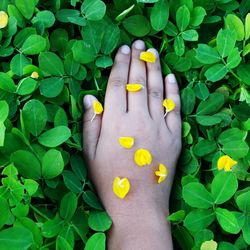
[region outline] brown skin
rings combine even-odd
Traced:
[[[154,48],[149,50],[157,55],[157,63],[145,63],[139,59],[140,52],[145,51],[145,43],[139,40],[133,43],[131,51],[126,44],[118,50],[108,83],[105,100],[104,111],[102,115],[97,115],[91,123],[91,119],[94,115],[92,104],[96,97],[90,96],[85,96],[84,101],[85,108],[83,133],[85,154],[89,164],[89,172],[102,203],[114,222],[108,238],[108,250],[132,250],[173,249],[169,223],[165,220],[169,210],[169,198],[174,176],[176,163],[181,149],[181,131],[180,100],[178,86],[174,75],[170,74],[163,81],[158,53]],[[127,177],[131,185],[130,191],[124,199],[120,199],[113,193],[112,186],[113,179],[117,176]],[[152,164],[144,167],[138,167],[134,161],[134,151],[139,148],[144,148],[150,151],[153,158]],[[163,163],[168,169],[168,177],[163,183],[159,184],[154,173],[158,168],[159,163]],[[135,138],[135,145],[130,149],[125,149],[119,145],[119,137],[131,136]],[[175,109],[164,117],[164,110],[161,104],[164,98],[172,99],[176,105]],[[125,88],[127,83],[140,83],[145,87],[137,92],[127,92]]]

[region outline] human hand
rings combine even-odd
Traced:
[[[91,123],[94,113],[92,104],[96,97],[87,95],[84,99],[85,109],[83,134],[85,155],[89,164],[89,173],[105,208],[112,218],[114,223],[121,224],[130,217],[140,217],[142,210],[145,215],[159,214],[166,215],[168,211],[168,202],[177,160],[181,149],[181,131],[180,100],[177,82],[173,74],[168,75],[163,82],[159,57],[156,49],[148,49],[155,54],[157,59],[155,63],[146,63],[139,59],[141,52],[145,50],[145,43],[139,40],[132,45],[132,51],[127,45],[123,46],[118,50],[108,83],[105,100],[104,111],[102,115],[97,115]],[[112,190],[112,183],[116,176],[129,179],[131,185],[130,190],[126,197],[122,200],[115,195]],[[134,161],[134,152],[140,148],[148,149],[152,156],[152,162],[149,166],[139,167]],[[168,175],[165,181],[159,184],[155,175],[160,163],[164,164],[168,170]],[[164,98],[172,99],[176,105],[174,110],[164,117],[164,110],[162,104]],[[119,143],[119,137],[133,137],[135,141],[133,148],[125,149]],[[138,83],[144,86],[139,92],[126,92],[126,83]]]

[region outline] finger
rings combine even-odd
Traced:
[[[139,40],[138,40],[133,43],[132,48],[132,55],[131,59],[129,75],[129,79],[128,83],[132,84],[137,83],[135,84],[140,84],[144,87],[139,91],[137,92],[128,92],[128,111],[134,112],[135,111],[137,113],[142,111],[142,109],[145,114],[145,107],[147,111],[148,109],[146,78],[146,67],[144,61],[140,60],[140,53],[145,50],[145,45],[143,41]]]
[[[130,60],[130,49],[127,45],[123,45],[118,51],[115,58],[114,64],[111,71],[106,92],[105,101],[105,114],[120,115],[128,110],[127,109],[127,101],[126,86],[128,79],[128,75]]]
[[[156,62],[154,63],[147,63],[147,77],[148,83],[147,81],[148,93],[148,100],[149,110],[151,117],[155,120],[163,120],[164,114],[162,103],[163,101],[163,81],[160,62],[159,57],[157,50],[152,48],[153,49],[148,49],[148,51],[154,53],[156,57]]]
[[[165,79],[166,98],[169,99],[173,100],[175,104],[175,109],[167,114],[165,120],[166,118],[166,122],[167,126],[172,134],[176,136],[181,136],[181,118],[180,111],[181,107],[179,91],[178,84],[174,75],[175,74],[169,74]]]
[[[95,115],[95,113],[93,107],[93,102],[98,99],[91,95],[86,95],[83,100],[85,111],[83,121],[83,145],[84,153],[87,158],[87,159],[92,160],[94,159],[97,146],[100,133],[101,129],[102,115]]]

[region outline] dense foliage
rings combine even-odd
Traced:
[[[142,38],[149,47],[156,47],[160,52],[163,74],[175,72],[180,84],[182,103],[183,125],[183,149],[172,194],[171,220],[176,249],[212,249],[216,249],[216,241],[220,250],[248,249],[250,242],[250,176],[249,171],[250,155],[249,151],[250,109],[250,65],[249,61],[250,41],[250,1],[222,0],[116,0],[111,1],[91,0],[0,0],[0,11],[6,12],[9,17],[7,26],[0,29],[0,227],[0,249],[56,249],[60,250],[81,249],[105,249],[105,231],[109,229],[112,223],[109,217],[103,209],[88,178],[82,154],[81,123],[82,113],[82,97],[88,92],[103,100],[107,79],[116,49],[122,44],[131,44],[136,38]],[[217,161],[221,155],[228,155],[237,163],[231,171],[217,170]]]

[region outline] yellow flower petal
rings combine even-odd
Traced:
[[[235,161],[230,157],[228,155],[224,155],[222,156],[218,159],[217,166],[218,170],[220,170],[224,169],[226,171],[230,171],[233,166],[237,164],[237,161]]]
[[[143,85],[139,84],[127,84],[126,86],[126,90],[130,92],[136,92],[142,89],[143,87]]]
[[[8,24],[8,16],[6,12],[2,11],[0,11],[0,29],[5,28]]]
[[[31,78],[36,79],[40,78],[39,77],[39,76],[38,72],[34,72],[36,71],[32,72],[31,77]]]
[[[202,243],[200,250],[217,250],[218,245],[217,242],[216,242],[212,240],[208,241],[206,241]]]
[[[102,105],[99,101],[95,100],[93,102],[93,109],[95,114],[101,114],[103,111],[103,106]]]
[[[169,112],[170,112],[175,109],[175,104],[173,100],[169,99],[164,99],[162,104],[163,106],[166,110],[165,115]]]
[[[130,189],[130,183],[128,179],[126,178],[115,177],[113,181],[113,191],[116,195],[117,196],[122,199],[126,198],[125,197],[128,193]]]
[[[132,137],[120,137],[119,140],[120,145],[125,148],[129,149],[133,147],[134,143],[134,138]]]
[[[134,155],[134,160],[137,165],[141,167],[143,167],[143,166],[151,164],[152,160],[152,157],[150,153],[147,149],[141,149],[143,148],[136,150],[135,154]]]
[[[159,177],[158,180],[158,184],[159,184],[165,180],[168,174],[168,170],[163,164],[159,164],[159,170],[155,171],[155,175]]]
[[[141,52],[140,55],[140,60],[141,60],[151,63],[155,63],[156,61],[156,55],[155,57],[154,53],[150,52]]]

